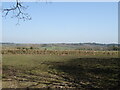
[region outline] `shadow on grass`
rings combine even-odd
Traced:
[[[107,59],[103,58],[75,58],[77,59],[73,59],[66,62],[60,63],[62,62],[55,62],[49,63],[51,62],[47,62],[45,63],[50,64],[52,65],[51,70],[54,69],[58,72],[50,71],[52,72],[48,72],[54,74],[61,76],[60,77],[64,78],[64,80],[69,82],[72,83],[72,87],[74,87],[81,88],[79,87],[86,88],[118,88],[118,84],[119,80],[118,78],[119,70],[119,59],[117,58],[105,58]]]
[[[12,80],[16,79],[15,80],[19,81],[22,79],[25,79],[25,80],[22,81],[26,82],[25,81],[28,82],[35,82],[35,85],[34,83],[30,85],[26,86],[27,87],[36,87],[42,84],[46,85],[45,88],[47,87],[50,88],[55,86],[56,87],[63,86],[64,89],[64,87],[79,88],[116,88],[120,88],[118,87],[119,81],[119,77],[118,79],[119,72],[120,66],[119,68],[120,63],[118,58],[75,58],[77,59],[73,59],[66,61],[62,62],[60,61],[54,62],[56,61],[52,62],[47,61],[42,63],[42,64],[49,65],[50,70],[48,71],[48,75],[43,74],[38,74],[32,73],[32,70],[35,70],[39,72],[40,67],[35,67],[31,68],[29,73],[21,67],[21,69],[16,69],[15,67],[11,66],[5,66],[4,64],[3,71],[3,75],[5,74],[4,78],[9,78]],[[56,77],[52,77],[49,75],[55,75],[61,77],[62,79]],[[53,78],[53,80],[49,80],[51,78]],[[46,79],[46,81],[48,80],[48,82],[45,82]],[[15,76],[16,78],[12,77]],[[20,80],[18,79],[19,78],[20,78]],[[19,77],[18,76],[19,74]]]

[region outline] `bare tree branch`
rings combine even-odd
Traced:
[[[16,4],[11,7],[12,8],[7,8],[2,10],[3,14],[4,14],[3,17],[5,17],[12,11],[13,11],[13,15],[12,18],[17,18],[18,20],[18,24],[19,22],[19,20],[23,20],[23,21],[27,20],[31,20],[31,18],[29,14],[24,12],[25,9],[27,9],[27,7],[23,6],[21,2],[18,0],[16,0]]]

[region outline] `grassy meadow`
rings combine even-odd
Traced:
[[[6,49],[2,51],[3,57],[3,69],[2,80],[3,88],[79,88],[83,89],[88,88],[117,88],[118,86],[119,79],[118,78],[119,72],[118,70],[120,69],[119,64],[120,64],[117,51],[95,51],[75,50],[60,50],[62,51],[56,50],[37,50],[32,49],[28,50],[24,49]]]

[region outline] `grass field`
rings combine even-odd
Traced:
[[[27,88],[25,87],[34,88],[59,88],[82,88],[80,89],[89,88],[116,88],[118,85],[119,80],[118,77],[118,71],[120,68],[119,66],[120,62],[119,62],[117,57],[115,56],[109,55],[111,56],[103,56],[97,55],[99,56],[83,55],[85,56],[81,55],[51,55],[45,54],[47,55],[39,55],[25,54],[15,55],[13,54],[9,55],[5,54],[4,56],[3,54],[3,76],[2,74],[3,80],[3,88]]]

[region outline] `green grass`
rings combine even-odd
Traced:
[[[110,57],[106,56],[89,56],[69,55],[27,55],[22,54],[24,55],[3,55],[3,76],[2,74],[3,80],[3,88],[27,88],[25,87],[34,88],[47,88],[49,87],[54,88],[58,87],[63,88],[72,88],[76,87],[83,88],[112,88],[117,87],[118,77],[119,64],[120,62],[118,62],[118,58],[113,56]]]

